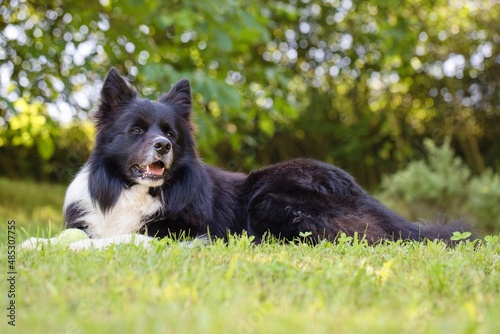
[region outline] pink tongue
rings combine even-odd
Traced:
[[[164,170],[164,168],[159,165],[160,164],[155,163],[148,165],[148,172],[149,174],[158,175],[162,175]]]

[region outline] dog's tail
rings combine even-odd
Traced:
[[[472,240],[476,239],[476,234],[473,230],[470,224],[469,224],[463,219],[452,221],[448,221],[440,219],[435,223],[424,221],[420,224],[412,224],[413,226],[409,227],[408,234],[408,239],[422,241],[427,239],[430,240],[440,240],[449,245],[455,245],[461,241]]]

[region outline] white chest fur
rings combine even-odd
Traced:
[[[78,202],[79,206],[86,214],[79,219],[87,226],[87,233],[93,238],[105,238],[125,234],[136,233],[144,224],[146,219],[159,211],[162,207],[160,197],[158,196],[154,197],[149,194],[149,187],[144,185],[135,185],[128,189],[124,189],[121,193],[115,205],[104,214],[98,206],[94,206],[90,197],[88,186],[88,182],[89,174],[86,166],[78,174],[68,188],[65,199],[64,210],[72,203]]]

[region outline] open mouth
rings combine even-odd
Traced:
[[[165,166],[163,162],[161,161],[156,161],[148,165],[141,165],[137,164],[132,167],[133,171],[139,176],[141,176],[144,180],[144,178],[153,179],[159,179],[163,177],[163,174],[165,170]]]

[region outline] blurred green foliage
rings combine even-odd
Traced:
[[[408,218],[415,220],[423,217],[429,218],[443,219],[442,215],[449,215],[446,219],[455,219],[465,217],[476,227],[485,232],[490,233],[500,231],[500,175],[489,170],[477,176],[473,176],[469,167],[463,163],[462,159],[456,156],[450,146],[450,141],[446,140],[442,146],[436,146],[432,140],[426,139],[424,143],[427,154],[426,160],[417,160],[409,163],[407,167],[390,176],[383,179],[381,187],[382,189],[378,196],[382,201]]]
[[[204,161],[234,170],[245,170],[301,155],[332,162],[354,174],[363,186],[374,187],[384,174],[393,172],[420,155],[423,139],[428,137],[441,144],[446,137],[452,138],[451,144],[473,173],[500,167],[500,95],[499,91],[500,63],[498,20],[500,15],[499,1],[332,0],[272,1],[252,0],[179,0],[167,1],[105,0],[85,2],[70,0],[7,0],[0,5],[0,173],[7,176],[67,181],[87,158],[93,140],[87,119],[98,103],[100,85],[110,66],[114,66],[135,85],[142,96],[155,99],[180,78],[188,78],[192,82],[199,148]]]

